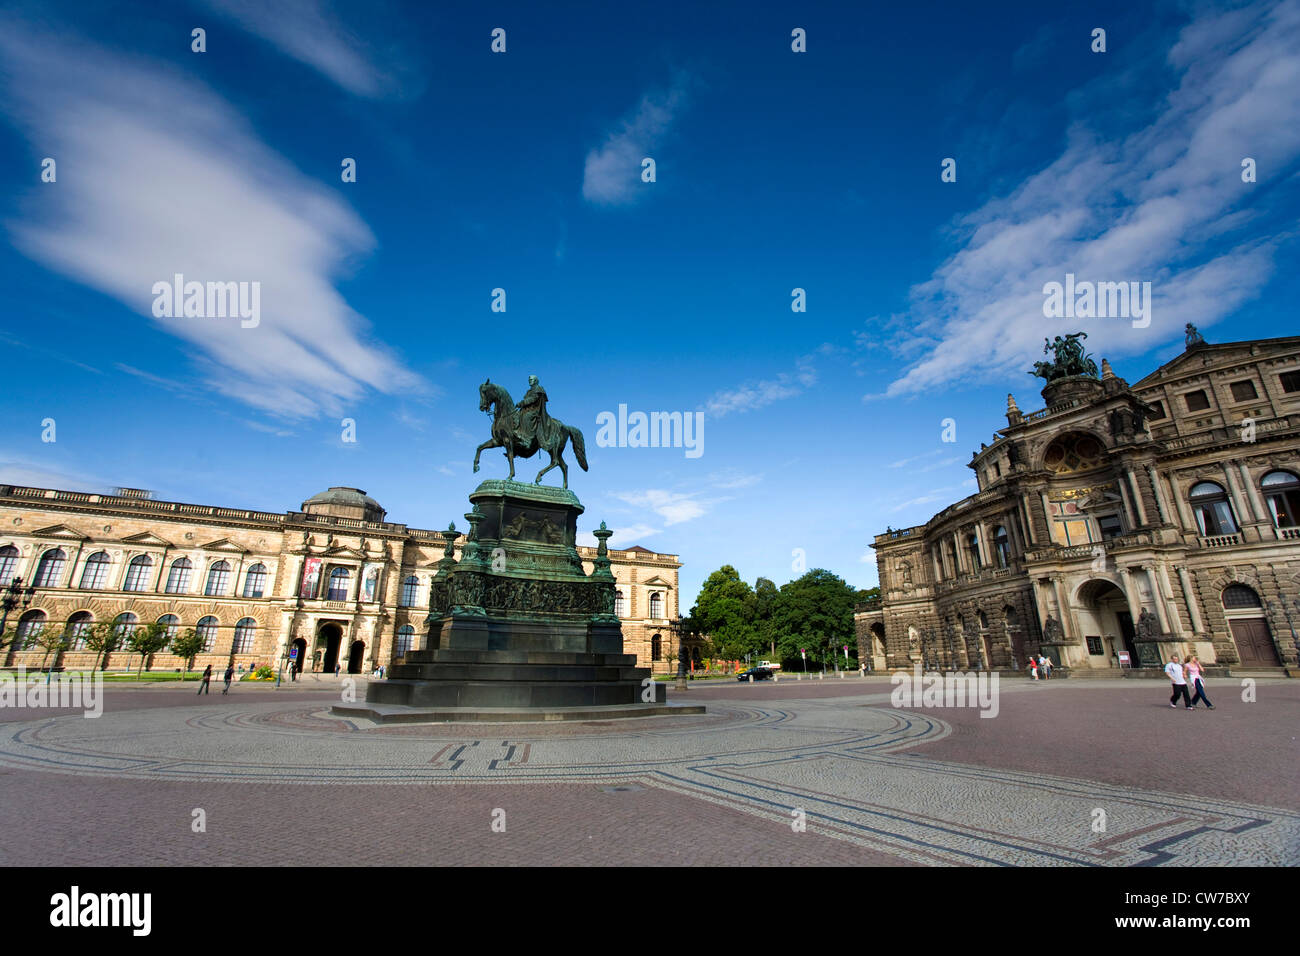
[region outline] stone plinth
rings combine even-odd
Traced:
[[[656,681],[642,687],[651,671],[636,667],[635,655],[624,655],[621,627],[614,613],[615,587],[605,544],[611,533],[601,525],[595,569],[588,576],[576,548],[577,520],[585,509],[571,491],[504,480],[484,481],[469,497],[474,509],[465,516],[470,526],[459,561],[454,558],[455,529],[444,532],[445,552],[431,583],[427,635],[422,649],[411,651],[389,670],[388,679],[369,683],[367,703],[469,713],[485,709],[608,707],[664,704],[667,688]]]

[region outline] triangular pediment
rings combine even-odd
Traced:
[[[672,587],[671,583],[663,579],[662,577],[656,575],[647,580],[637,583],[649,586],[653,586]]]
[[[351,547],[342,545],[337,545],[328,549],[323,553],[325,557],[342,557],[360,559],[364,559],[367,557],[366,553]]]
[[[89,540],[88,536],[81,533],[63,524],[59,524],[30,532],[31,536],[71,540]]]
[[[246,549],[234,542],[226,538],[222,538],[200,546],[203,550],[207,550],[234,553],[248,553]]]
[[[173,544],[149,532],[143,532],[128,536],[122,539],[122,543],[146,546],[173,547]]]
[[[1300,335],[1244,342],[1198,345],[1186,350],[1132,385],[1131,389],[1138,390],[1214,367],[1257,362],[1273,355],[1295,352],[1300,349]]]

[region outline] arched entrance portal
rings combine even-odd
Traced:
[[[1241,667],[1277,667],[1281,664],[1259,596],[1252,588],[1241,584],[1232,584],[1223,591],[1222,600],[1231,635],[1236,645]]]
[[[296,658],[293,662],[293,666],[298,673],[302,672],[305,662],[307,651],[307,642],[303,638],[299,638],[293,641],[293,647],[297,650],[297,654]]]
[[[887,666],[886,655],[885,632],[883,625],[879,621],[870,625],[869,630],[870,638],[869,657],[866,663],[869,670],[884,670]]]
[[[339,662],[339,655],[342,636],[342,628],[338,623],[326,622],[319,627],[317,641],[318,647],[323,647],[324,653],[322,668],[326,673],[333,673]]]
[[[347,670],[348,674],[357,674],[361,673],[365,646],[362,641],[358,640],[352,643],[349,654]]]
[[[1093,580],[1085,583],[1078,591],[1078,623],[1084,635],[1088,654],[1088,666],[1096,668],[1118,666],[1118,652],[1125,651],[1129,656],[1129,666],[1139,667],[1134,624],[1124,592],[1112,582],[1104,580]]]

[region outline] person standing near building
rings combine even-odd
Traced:
[[[1039,663],[1043,673],[1044,679],[1051,679],[1052,665],[1051,659],[1044,655],[1040,655]]]
[[[1204,669],[1197,656],[1193,654],[1188,657],[1186,665],[1186,677],[1196,692],[1191,700],[1191,707],[1195,707],[1198,700],[1203,701],[1208,709],[1215,709],[1204,692],[1202,677]]]
[[[234,663],[229,663],[224,675],[224,682],[223,695],[228,694],[234,675]]]
[[[1173,655],[1170,661],[1164,668],[1172,683],[1172,692],[1170,700],[1170,707],[1176,708],[1176,701],[1181,694],[1187,710],[1193,710],[1189,697],[1183,668],[1179,661],[1179,655]]]
[[[1031,654],[1029,658],[1029,668],[1032,679],[1036,681],[1039,679],[1038,670],[1038,659]]]
[[[212,674],[212,666],[208,663],[202,675],[198,694],[202,694],[210,692],[210,682]]]

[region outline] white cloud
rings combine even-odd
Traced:
[[[710,417],[721,417],[733,411],[751,411],[785,398],[796,396],[817,382],[817,373],[810,356],[804,356],[797,361],[795,371],[791,373],[780,373],[776,377],[747,384],[731,389],[717,392],[705,402],[704,409]]]
[[[278,0],[273,4],[260,0],[200,0],[211,10],[232,20],[248,31],[269,43],[288,56],[317,70],[339,86],[358,96],[375,98],[395,93],[401,85],[393,68],[393,51],[389,46],[381,56],[370,49],[356,33],[349,30],[327,6],[318,0]],[[367,22],[372,26],[383,21],[383,17],[370,17]]]
[[[178,273],[197,281],[255,281],[261,283],[261,325],[242,329],[238,319],[162,318],[153,322],[199,349],[196,360],[209,388],[286,418],[335,413],[370,387],[386,393],[425,385],[385,348],[366,339],[366,321],[348,305],[333,284],[345,267],[375,246],[369,228],[333,192],[312,182],[262,144],[241,117],[212,92],[162,66],[137,66],[92,47],[71,45],[7,21],[0,33],[0,55],[10,82],[2,107],[28,134],[38,155],[58,158],[58,185],[38,185],[25,203],[26,215],[7,224],[15,246],[36,261],[104,293],[152,319],[153,285]]]
[[[615,493],[614,497],[628,504],[648,509],[654,512],[664,519],[665,524],[670,526],[697,518],[707,513],[715,504],[729,499],[723,498],[708,500],[700,499],[696,493],[685,493],[673,492],[661,489],[651,489],[643,491]]]
[[[51,488],[71,491],[108,493],[114,490],[114,484],[103,477],[64,466],[53,460],[37,460],[18,454],[0,452],[0,483],[21,486]]]
[[[584,165],[583,197],[591,202],[604,205],[628,205],[639,195],[637,191],[641,186],[642,160],[651,155],[653,150],[662,143],[678,113],[685,105],[687,79],[679,74],[670,90],[646,93],[632,114],[607,135],[604,144],[588,152]]]
[[[1089,349],[1099,355],[1139,354],[1181,333],[1186,321],[1208,328],[1258,293],[1273,272],[1273,244],[1231,235],[1262,210],[1250,206],[1289,184],[1265,184],[1300,158],[1300,4],[1262,0],[1245,9],[1205,16],[1185,28],[1166,59],[1182,79],[1150,126],[1117,140],[1104,138],[1081,123],[1070,129],[1064,153],[1005,197],[993,199],[955,224],[965,244],[912,292],[911,335],[932,347],[887,389],[890,396],[1011,374],[1022,376],[1041,352],[1044,334],[1087,329]],[[1043,284],[1062,280],[1068,271],[1084,281],[1151,281],[1154,303],[1150,328],[1136,330],[1129,319],[1049,320],[1043,317]],[[1242,184],[1240,163],[1248,155],[1260,161],[1260,184]],[[1110,100],[1125,92],[1112,82],[1105,88]],[[1101,113],[1113,116],[1112,102]]]

